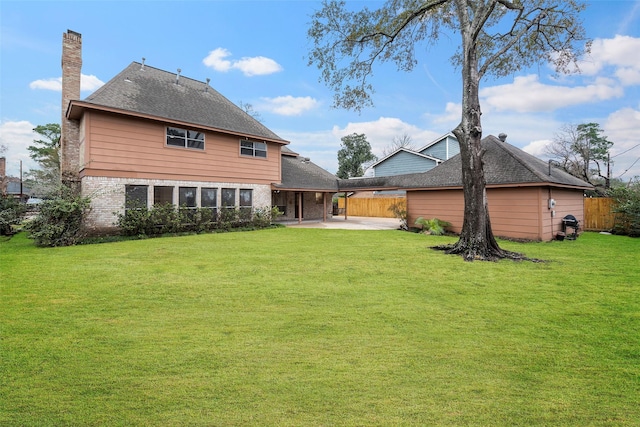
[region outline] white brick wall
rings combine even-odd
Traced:
[[[148,198],[149,207],[153,206],[153,186],[174,186],[174,203],[178,204],[178,187],[198,187],[197,196],[198,207],[200,203],[200,188],[218,188],[218,204],[220,204],[220,188],[249,189],[253,190],[253,208],[271,208],[271,185],[259,184],[251,184],[220,182],[194,181],[180,181],[99,177],[83,177],[82,182],[82,195],[91,197],[91,211],[86,219],[86,226],[95,231],[107,231],[114,228],[117,220],[117,215],[124,213],[125,195],[125,185],[148,185]],[[239,191],[236,191],[236,207],[238,203]]]

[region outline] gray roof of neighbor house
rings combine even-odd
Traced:
[[[69,117],[77,117],[81,108],[104,108],[147,116],[172,122],[180,122],[240,135],[284,144],[288,143],[211,87],[206,83],[155,68],[133,61],[129,66],[83,101],[73,101],[70,105]]]
[[[482,146],[485,151],[483,159],[486,184],[490,186],[537,185],[544,184],[556,186],[589,189],[591,185],[555,167],[550,168],[549,163],[503,141],[490,134],[482,140]],[[459,154],[427,172],[357,180],[341,180],[339,184],[340,190],[353,190],[371,187],[397,189],[406,189],[457,188],[462,187],[461,156]]]
[[[278,184],[273,184],[273,189],[330,192],[338,192],[338,180],[336,176],[325,170],[313,163],[307,158],[298,155],[284,147],[282,149],[282,182]]]

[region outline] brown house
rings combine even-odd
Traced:
[[[485,151],[484,164],[488,203],[492,228],[495,235],[508,238],[546,241],[554,239],[563,227],[562,217],[572,215],[582,223],[584,219],[584,191],[592,188],[592,186],[507,143],[506,136],[501,135],[500,139],[493,136],[484,137],[482,144]],[[341,180],[340,190],[359,190],[364,187],[404,189],[407,193],[408,224],[412,225],[418,217],[441,219],[452,223],[451,231],[459,233],[463,227],[464,201],[462,189],[461,159],[459,154],[426,173],[374,178],[352,182]]]
[[[324,219],[331,213],[326,200],[338,189],[335,176],[315,166],[314,180],[300,173],[299,169],[312,167],[307,158],[303,167],[297,154],[285,148],[288,143],[211,87],[206,83],[171,73],[135,61],[86,99],[80,101],[81,34],[69,31],[63,35],[63,120],[61,140],[62,152],[61,159],[63,180],[79,184],[83,194],[91,196],[93,206],[86,225],[96,230],[113,228],[117,213],[124,212],[125,206],[134,202],[150,206],[160,203],[191,207],[232,208],[266,208],[282,204],[285,208],[286,218]]]

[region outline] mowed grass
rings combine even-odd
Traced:
[[[467,262],[428,248],[454,239],[401,232],[282,228],[252,232],[200,235],[49,249],[37,249],[22,234],[0,244],[0,426],[248,426],[494,425],[505,426],[640,426],[640,239],[585,233],[576,241],[525,244],[501,241],[501,246],[548,262]]]

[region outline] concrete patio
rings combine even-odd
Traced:
[[[300,223],[293,221],[281,222],[288,227],[315,228],[340,229],[376,230],[399,229],[401,220],[394,218],[364,217],[350,216],[345,220],[344,216],[335,216],[323,223],[321,220],[304,220]]]

